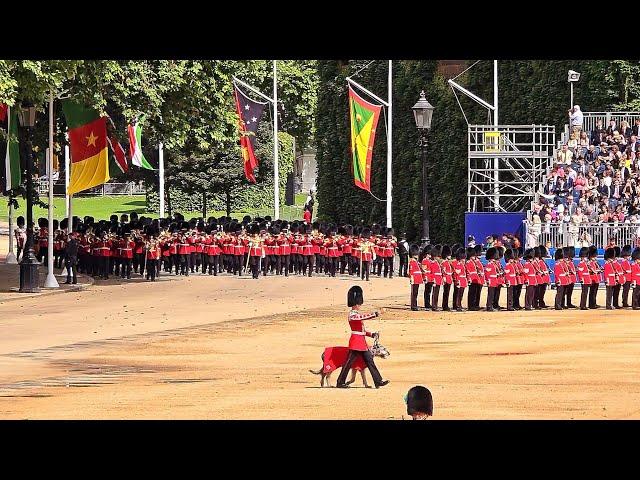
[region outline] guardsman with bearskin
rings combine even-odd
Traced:
[[[146,268],[146,279],[154,282],[156,278],[157,268],[157,264],[159,257],[159,249],[158,242],[155,236],[155,232],[150,229],[148,231],[148,236],[149,240],[145,242]]]
[[[617,273],[614,265],[616,256],[614,247],[610,247],[605,250],[604,258],[605,260],[604,269],[604,273],[606,289],[606,309],[610,310],[614,308],[613,304],[615,287],[618,286],[618,282]]]
[[[370,240],[371,235],[371,231],[367,229],[364,229],[361,235],[360,247],[361,251],[360,266],[361,274],[360,272],[361,279],[365,279],[366,276],[366,281],[369,281],[370,267],[371,263],[376,257],[374,249],[374,244]]]
[[[54,268],[61,268],[62,264],[62,259],[64,255],[64,232],[59,228],[59,224],[58,220],[53,219],[53,227],[54,231],[53,238],[53,248],[54,264]]]
[[[258,279],[262,260],[265,256],[262,240],[260,236],[260,226],[254,223],[249,225],[249,234],[251,235],[248,246],[249,248],[249,260],[253,279]]]
[[[485,282],[480,278],[475,262],[476,255],[474,247],[466,247],[466,259],[465,264],[466,274],[469,284],[467,299],[467,309],[470,311],[475,311],[479,310],[479,305],[476,304],[476,290],[480,288],[481,284]]]
[[[564,308],[577,308],[572,302],[572,296],[574,288],[574,285],[577,281],[577,274],[575,266],[573,262],[575,255],[575,247],[569,246],[571,247],[563,247],[564,260],[566,264],[567,268],[569,272],[569,283],[565,289],[565,295]]]
[[[582,247],[579,252],[579,262],[576,270],[577,276],[577,280],[581,285],[581,289],[580,310],[587,310],[589,288],[591,284],[591,273],[588,259],[589,247]]]
[[[408,263],[408,267],[411,290],[411,311],[419,311],[417,299],[420,285],[423,283],[423,272],[420,264],[418,260],[419,250],[418,245],[412,244],[409,250],[410,258]]]
[[[493,260],[496,266],[498,285],[495,292],[494,300],[493,304],[493,308],[497,311],[501,310],[501,307],[499,305],[499,301],[502,287],[505,283],[505,276],[501,261],[504,255],[504,247],[496,247],[496,258]]]
[[[631,245],[625,245],[622,249],[621,255],[623,260],[620,263],[623,272],[624,278],[624,282],[622,286],[622,294],[623,308],[627,308],[631,306],[629,303],[629,293],[631,288],[632,276],[632,266],[631,259],[632,249]]]
[[[125,278],[130,279],[132,266],[133,252],[135,247],[135,243],[131,239],[129,233],[125,233],[124,238],[119,241],[118,246],[119,256],[121,260],[121,265],[120,274],[121,278]]]
[[[348,318],[351,334],[349,342],[349,355],[346,362],[343,366],[337,381],[337,388],[344,388],[349,387],[345,383],[347,375],[350,370],[353,363],[358,357],[362,358],[367,366],[372,376],[376,389],[389,383],[389,380],[383,380],[373,360],[373,357],[368,347],[365,337],[367,336],[377,338],[378,336],[377,332],[370,332],[366,330],[363,322],[368,319],[377,317],[381,314],[377,311],[370,313],[360,313],[360,309],[364,302],[362,288],[358,286],[354,286],[349,289],[347,297],[350,310]]]
[[[77,284],[77,269],[79,245],[77,232],[72,232],[66,244],[64,254],[65,266],[67,270],[67,276],[65,284]]]
[[[36,240],[38,248],[37,253],[37,257],[39,261],[43,264],[47,264],[48,248],[48,219],[43,218],[39,218],[38,221],[39,230],[38,235]]]
[[[504,284],[506,288],[507,300],[507,311],[515,311],[514,304],[514,290],[517,285],[517,279],[518,273],[513,249],[508,248],[504,253],[505,264],[504,271]]]
[[[384,278],[393,278],[394,264],[394,260],[398,244],[397,239],[394,235],[394,231],[393,228],[388,228],[386,232],[386,239],[385,237],[386,244],[384,250]]]
[[[599,285],[602,280],[601,275],[603,271],[597,261],[597,248],[594,246],[590,246],[588,254],[588,262],[591,275],[591,283],[589,286],[589,309],[596,309],[600,307],[597,304],[597,293]]]
[[[525,253],[524,258],[523,270],[524,278],[524,284],[526,289],[525,294],[525,310],[533,310],[534,308],[535,297],[537,289],[537,284],[539,276],[534,263],[534,252],[532,249],[528,249]]]
[[[431,296],[434,283],[434,277],[431,266],[432,258],[432,246],[430,244],[423,246],[419,259],[422,271],[424,288],[423,294],[424,300],[425,310],[429,310],[432,308],[431,303]]]
[[[431,275],[433,276],[434,282],[431,299],[431,311],[439,311],[438,304],[440,289],[443,283],[442,264],[443,261],[442,256],[442,245],[437,245],[431,250],[432,259],[430,263]]]
[[[624,308],[619,304],[619,299],[622,286],[625,282],[625,278],[624,271],[620,262],[621,251],[620,247],[616,246],[614,248],[615,256],[613,264],[614,269],[616,273],[616,277],[617,283],[614,288],[613,295],[613,308],[618,309]]]
[[[462,306],[462,300],[465,289],[468,285],[468,281],[466,269],[466,252],[464,247],[459,247],[455,254],[456,260],[452,262],[453,272],[453,278],[455,287],[455,294],[453,300],[453,307],[456,311],[461,312],[463,311]]]
[[[555,255],[554,276],[556,287],[555,310],[562,310],[564,305],[565,291],[566,287],[570,282],[570,274],[566,263],[564,260],[564,253],[562,248],[556,248]]]
[[[633,287],[632,302],[632,310],[640,310],[640,247],[636,247],[632,253],[631,274],[631,286]]]
[[[522,308],[520,301],[521,294],[522,288],[525,282],[523,269],[523,265],[521,259],[521,252],[517,247],[512,249],[514,256],[514,262],[516,269],[516,277],[517,281],[513,291],[514,302],[514,310],[521,310]]]
[[[500,284],[498,278],[498,271],[496,265],[497,248],[493,247],[489,247],[486,252],[485,257],[487,261],[486,265],[484,266],[485,282],[488,288],[486,306],[486,311],[492,312],[497,310],[494,308],[496,293],[496,291]]]
[[[447,245],[443,245],[442,250],[442,261],[441,265],[442,281],[443,290],[442,299],[442,311],[450,311],[449,304],[449,296],[453,282],[453,267],[451,263],[451,258],[452,252],[451,247]]]
[[[340,249],[338,243],[337,231],[333,226],[329,231],[329,236],[325,239],[324,246],[327,250],[327,259],[329,270],[331,277],[335,277],[336,271],[338,268],[338,262],[341,255]]]

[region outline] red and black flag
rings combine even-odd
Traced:
[[[258,164],[258,160],[255,156],[255,140],[260,119],[267,102],[258,102],[251,99],[239,89],[238,85],[234,84],[234,93],[237,112],[239,117],[240,141],[245,174],[248,181],[255,183],[257,182],[253,173]]]

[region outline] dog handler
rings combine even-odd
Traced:
[[[349,342],[349,354],[346,361],[341,370],[337,383],[337,388],[349,388],[345,383],[347,375],[354,361],[359,357],[363,359],[371,374],[376,388],[389,384],[389,380],[383,380],[374,362],[373,357],[368,347],[365,336],[372,337],[377,337],[379,333],[366,331],[363,321],[380,316],[378,311],[370,313],[362,314],[358,311],[363,303],[363,292],[361,287],[355,285],[349,289],[347,299],[348,306],[351,307],[348,318],[349,323],[351,330],[351,334]]]

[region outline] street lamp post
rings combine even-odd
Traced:
[[[434,110],[434,107],[426,100],[424,91],[422,91],[418,102],[412,107],[416,125],[420,133],[420,137],[418,145],[421,149],[422,171],[422,245],[430,244],[428,202],[426,151],[428,144],[428,133],[431,127],[431,123]]]
[[[18,113],[19,124],[26,129],[27,137],[26,153],[27,171],[27,180],[26,184],[27,194],[27,235],[25,247],[25,252],[20,263],[20,287],[19,292],[24,293],[36,293],[40,291],[39,284],[39,263],[35,256],[34,247],[33,220],[33,199],[32,195],[33,187],[33,158],[31,133],[35,124],[36,110],[35,106],[23,106]]]

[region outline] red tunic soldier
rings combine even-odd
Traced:
[[[631,275],[631,282],[633,289],[632,302],[632,306],[633,310],[640,310],[640,247],[635,248],[632,254]]]
[[[486,252],[485,257],[487,261],[486,265],[484,266],[485,282],[488,288],[486,306],[486,311],[496,311],[494,307],[494,303],[496,295],[496,291],[500,284],[498,277],[498,270],[494,260],[495,260],[497,253],[497,249],[494,247],[489,247]]]
[[[604,259],[605,257],[604,273],[606,288],[606,309],[613,309],[614,288],[619,284],[618,281],[616,269],[614,265],[615,261],[615,250],[613,246],[605,250]]]
[[[534,251],[530,249],[525,252],[523,268],[524,280],[524,285],[526,286],[525,297],[525,310],[533,310],[538,279],[539,275],[534,263]]]
[[[507,311],[514,311],[514,290],[517,285],[518,272],[514,253],[512,249],[506,249],[504,256],[506,262],[504,269],[504,284],[507,290]]]
[[[450,311],[449,304],[449,296],[453,282],[453,268],[451,262],[451,256],[452,254],[451,247],[447,245],[442,245],[442,259],[441,267],[443,291],[442,298],[442,311]]]
[[[423,284],[425,285],[423,294],[425,307],[427,310],[432,308],[431,301],[431,296],[435,278],[431,267],[432,257],[432,248],[430,244],[423,247],[421,265],[423,276]]]
[[[631,259],[632,249],[631,245],[625,245],[622,249],[621,255],[623,257],[620,263],[624,276],[624,282],[622,286],[622,293],[623,307],[626,308],[630,307],[629,300],[629,293],[631,288],[632,278],[632,266]]]
[[[563,306],[566,286],[570,284],[570,273],[565,261],[563,261],[564,257],[564,253],[562,248],[557,248],[555,254],[554,277],[556,286],[555,309],[558,310],[562,310]]]
[[[600,266],[597,261],[597,249],[594,245],[589,247],[588,257],[589,261],[588,262],[589,268],[591,275],[591,283],[589,286],[589,309],[594,309],[599,308],[596,300],[597,296],[597,292],[599,285],[602,280],[601,276],[602,270]]]
[[[337,388],[346,388],[345,380],[352,365],[357,358],[362,358],[369,369],[373,379],[376,389],[389,383],[387,380],[383,380],[373,360],[373,357],[368,347],[365,336],[377,338],[379,334],[370,332],[366,330],[363,322],[368,319],[374,318],[380,316],[378,311],[362,314],[359,310],[363,302],[363,297],[362,288],[358,286],[353,286],[348,293],[348,305],[351,309],[348,319],[351,332],[349,343],[349,355],[346,362],[343,366],[337,381]]]
[[[431,311],[439,311],[438,303],[440,288],[443,283],[443,277],[441,265],[442,261],[442,245],[437,245],[430,251],[433,258],[430,263],[430,272],[434,279],[433,289],[431,299]]]
[[[580,259],[576,270],[577,276],[577,280],[581,285],[581,291],[580,310],[588,310],[587,304],[588,298],[588,294],[592,279],[588,258],[589,247],[582,247],[579,252],[579,257]]]
[[[131,279],[131,272],[133,255],[133,251],[135,247],[135,242],[131,241],[129,233],[125,233],[124,238],[118,242],[118,253],[121,260],[121,264],[120,273],[121,278]]]
[[[423,271],[419,262],[418,263],[419,247],[416,245],[411,245],[409,250],[410,258],[408,265],[408,269],[411,288],[411,310],[415,311],[419,310],[417,300],[419,287],[423,282]]]
[[[466,252],[464,248],[460,247],[456,253],[456,260],[452,262],[454,285],[456,286],[455,295],[453,301],[453,305],[456,311],[460,312],[463,311],[462,306],[462,300],[465,289],[468,285],[468,282],[466,266]]]
[[[613,308],[618,309],[624,308],[619,304],[619,298],[622,286],[625,282],[625,274],[622,266],[619,259],[620,259],[621,251],[620,247],[616,246],[614,248],[615,256],[614,260],[613,265],[616,275],[617,283],[614,288],[613,293]]]

